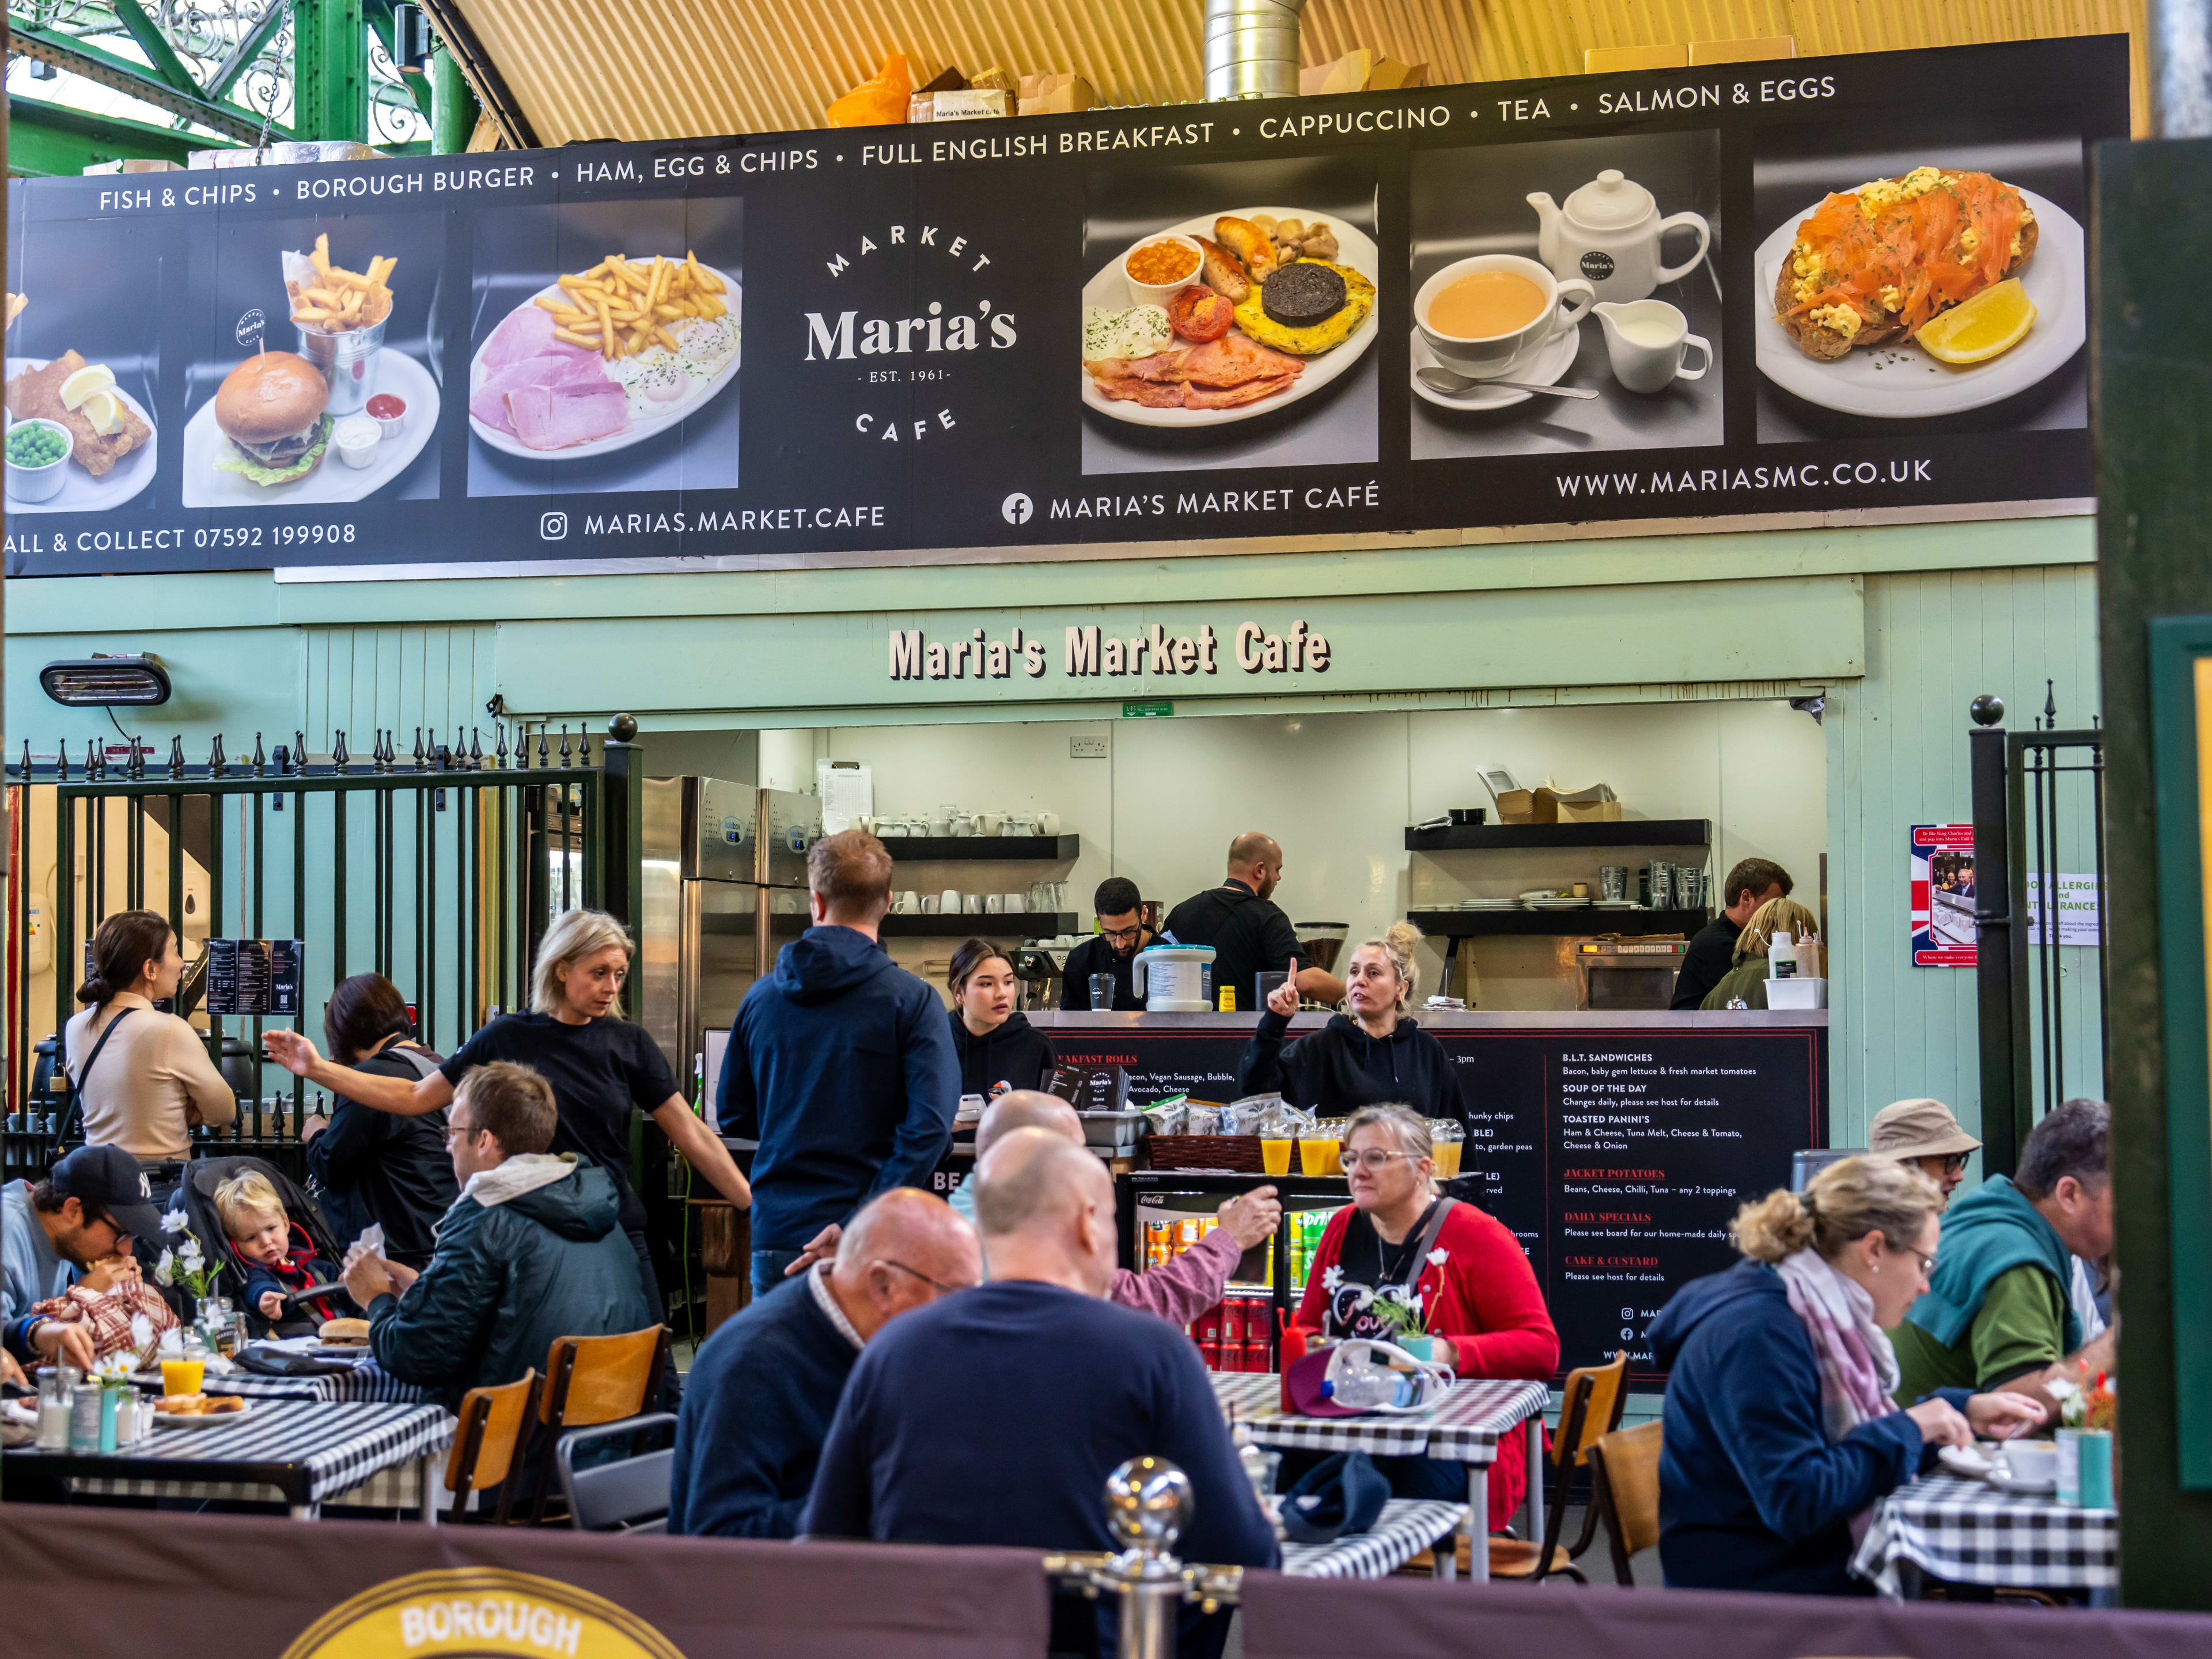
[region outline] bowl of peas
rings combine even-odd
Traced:
[[[22,501],[44,501],[58,493],[65,482],[65,471],[74,442],[70,432],[58,422],[42,416],[14,422],[3,439],[6,495]]]

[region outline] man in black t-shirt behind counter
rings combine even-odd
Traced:
[[[1729,871],[1723,888],[1724,907],[1713,921],[1694,935],[1683,958],[1669,1004],[1671,1011],[1698,1010],[1706,996],[1734,967],[1734,951],[1743,928],[1759,906],[1771,898],[1789,896],[1795,884],[1787,871],[1771,860],[1753,857],[1741,861]]]
[[[1133,990],[1133,958],[1140,950],[1160,942],[1160,934],[1143,927],[1141,895],[1133,880],[1115,876],[1099,884],[1093,899],[1099,933],[1071,950],[1063,972],[1057,1004],[1060,1011],[1091,1011],[1090,981],[1094,975],[1110,974],[1114,979],[1113,1011],[1141,1011],[1146,1005]]]
[[[1231,845],[1224,884],[1178,903],[1164,923],[1164,939],[1184,945],[1212,946],[1216,951],[1212,981],[1217,1002],[1222,988],[1234,989],[1238,1011],[1257,1011],[1256,976],[1261,970],[1292,970],[1301,996],[1333,1006],[1346,996],[1345,982],[1311,963],[1285,913],[1270,900],[1282,876],[1283,854],[1274,839],[1254,830],[1239,836]]]

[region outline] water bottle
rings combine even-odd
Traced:
[[[1338,1377],[1323,1382],[1323,1393],[1346,1409],[1361,1410],[1404,1402],[1400,1391],[1403,1382],[1387,1368],[1370,1364],[1364,1351],[1342,1367]]]

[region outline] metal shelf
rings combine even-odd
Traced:
[[[1585,823],[1458,825],[1425,830],[1406,829],[1405,850],[1422,852],[1641,847],[1709,847],[1711,843],[1711,822],[1704,818]]]
[[[929,861],[1023,861],[1067,862],[1075,860],[1080,854],[1080,835],[1065,834],[1058,836],[897,836],[884,838],[884,844],[896,863]]]
[[[1556,910],[1461,910],[1450,908],[1408,910],[1407,919],[1428,935],[1451,938],[1505,936],[1694,933],[1711,919],[1703,909],[1601,910],[1591,908]]]

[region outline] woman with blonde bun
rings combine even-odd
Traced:
[[[1815,1594],[1871,1593],[1849,1574],[1850,1558],[1876,1501],[1931,1466],[1941,1447],[1969,1445],[1976,1436],[2008,1439],[2042,1421],[2040,1403],[2021,1395],[1942,1389],[1902,1410],[1891,1399],[1899,1379],[1888,1334],[1927,1288],[1940,1242],[1942,1193],[1921,1171],[1881,1158],[1847,1158],[1820,1171],[1802,1194],[1779,1189],[1738,1211],[1732,1233],[1745,1259],[1726,1272],[1693,1281],[1675,1294],[1649,1332],[1655,1361],[1671,1370],[1663,1412],[1660,1552],[1668,1585]]]
[[[1297,992],[1288,981],[1273,994],[1239,1063],[1239,1094],[1279,1092],[1292,1104],[1325,1114],[1347,1114],[1363,1106],[1389,1103],[1407,1103],[1425,1117],[1466,1121],[1456,1072],[1443,1047],[1407,1013],[1419,985],[1415,952],[1423,935],[1402,921],[1355,949],[1347,965],[1346,1007],[1319,1030],[1286,1043],[1285,1032],[1297,1006]]]

